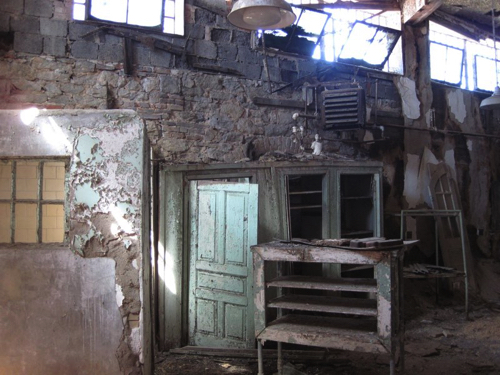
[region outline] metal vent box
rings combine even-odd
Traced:
[[[322,111],[322,119],[324,130],[347,130],[360,128],[364,126],[366,110],[365,105],[365,96],[363,88],[349,88],[345,89],[326,90],[321,93]]]

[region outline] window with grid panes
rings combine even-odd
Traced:
[[[116,23],[150,28],[167,34],[184,35],[184,0],[116,0],[112,1],[108,0],[73,0],[73,19],[80,20],[106,21]]]
[[[65,225],[65,190],[66,162],[58,160],[0,160],[0,243],[64,243]]]

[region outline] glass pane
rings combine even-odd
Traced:
[[[148,27],[161,25],[162,9],[162,0],[130,0],[129,2],[128,19],[127,23],[135,25],[148,26]]]
[[[12,169],[11,162],[2,161],[0,164],[0,199],[11,199],[11,193]]]
[[[53,242],[63,242],[64,238],[64,205],[48,204],[42,206],[42,243]]]
[[[180,35],[184,35],[184,1],[180,1],[178,0],[174,3],[176,3],[175,17],[175,34]]]
[[[115,22],[120,22],[125,23],[127,18],[127,0],[92,0],[91,5],[90,14],[94,17],[103,20],[107,20]]]
[[[37,243],[37,205],[29,203],[19,203],[15,205],[15,235],[14,242],[33,243]]]
[[[73,4],[73,19],[76,20],[85,20],[85,5],[83,4]]]
[[[163,32],[173,34],[175,30],[174,23],[174,19],[169,18],[165,18],[164,21],[164,23]]]
[[[165,16],[167,17],[174,18],[175,16],[175,1],[171,0],[166,0],[165,3]]]
[[[38,166],[38,162],[28,161],[16,161],[16,182],[15,193],[16,199],[37,199],[38,195],[38,183],[39,179]]]
[[[477,82],[476,84],[478,89],[482,90],[493,91],[497,82],[493,78],[491,73],[495,71],[495,63],[493,59],[486,58],[481,56],[476,56],[476,62]]]
[[[446,78],[447,82],[456,84],[460,83],[461,79],[461,72],[463,52],[459,50],[451,48],[448,48],[447,55],[447,60],[445,66],[447,67]]]
[[[446,64],[443,62],[446,61],[446,47],[435,43],[430,43],[430,52],[431,60],[430,58],[431,68],[431,78],[436,80],[445,81],[445,72]]]
[[[395,41],[395,39],[399,36],[394,34],[390,34],[381,30],[378,30],[371,45],[370,46],[365,56],[364,60],[373,65],[378,65],[383,63],[387,56],[389,50]]]
[[[308,10],[304,10],[298,24],[299,26],[303,27],[306,32],[318,35],[320,34],[327,19],[328,19],[328,15],[326,14]]]
[[[0,243],[11,243],[11,205],[8,203],[0,203]]]
[[[63,162],[48,162],[44,163],[43,172],[43,182],[42,199],[47,200],[64,200],[65,196],[64,181],[65,183],[65,167]]]
[[[368,25],[360,23],[356,23],[353,28],[345,45],[339,57],[343,59],[348,59],[353,58],[358,60],[362,60],[366,52],[370,46],[372,38],[373,38],[377,30],[373,27],[369,27]]]

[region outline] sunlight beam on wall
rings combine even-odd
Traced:
[[[171,255],[165,252],[164,248],[162,243],[159,243],[158,247],[159,255],[159,260],[158,273],[161,279],[164,283],[166,288],[174,295],[177,295],[176,282],[174,272],[174,263],[173,259]]]

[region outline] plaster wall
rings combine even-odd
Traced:
[[[115,294],[116,281],[115,262],[108,258],[85,259],[63,248],[47,249],[37,247],[12,250],[0,249],[0,312],[0,369],[2,374],[10,375],[17,374],[41,375],[52,374],[79,374],[83,375],[104,374],[120,374],[120,369],[113,348],[118,348],[123,325]]]
[[[3,337],[17,338],[19,345],[15,346],[18,356],[22,356],[22,368],[17,367],[11,374],[53,373],[53,366],[78,369],[77,364],[87,360],[80,373],[140,373],[142,357],[141,313],[142,309],[140,270],[142,263],[141,223],[142,219],[143,121],[132,111],[42,111],[38,112],[20,111],[0,111],[0,158],[33,157],[67,157],[69,161],[66,208],[67,221],[65,246],[56,249],[48,245],[5,245],[0,248],[0,254],[7,262],[2,264],[6,271],[15,264],[13,278],[4,275],[2,289],[7,309],[0,333]],[[73,324],[76,336],[81,335],[81,340],[72,341],[64,336]],[[44,340],[52,344],[32,355],[37,343]],[[10,349],[2,359],[11,358],[10,366],[16,357]],[[72,365],[73,360],[78,350],[83,350],[81,359]],[[29,272],[30,267],[38,263],[41,271]],[[66,329],[58,326],[60,322],[67,324]],[[75,281],[67,283],[73,273]],[[50,332],[48,326],[59,327]],[[36,315],[40,320],[29,320]],[[21,308],[23,314],[16,314]]]

